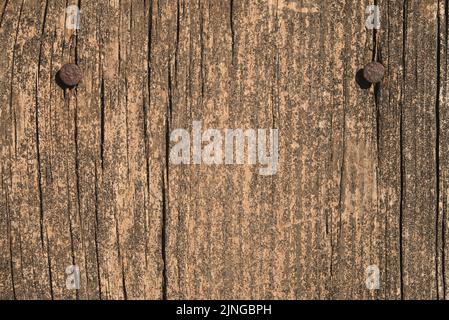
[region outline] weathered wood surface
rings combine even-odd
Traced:
[[[282,1],[253,0],[116,0],[112,1],[0,0],[0,299],[215,299],[247,298],[286,299],[442,299],[448,298],[449,265],[445,262],[448,254],[449,147],[448,0],[380,0],[382,28],[376,33],[365,28],[367,0],[301,1],[284,5]],[[260,176],[253,165],[173,165],[168,161],[169,135],[176,128],[191,128],[193,121],[203,121],[203,128],[279,128],[279,167],[276,176]],[[361,89],[356,81],[356,72],[372,59],[376,43],[388,73],[380,88]],[[76,62],[84,72],[83,83],[76,89],[64,91],[55,83],[55,74],[64,63]],[[81,6],[81,28],[76,32],[65,28],[65,9],[70,2]],[[72,292],[65,287],[65,268],[74,263],[81,268],[81,290]],[[381,290],[367,291],[365,269],[372,264],[380,266]],[[294,9],[316,3],[317,12]]]

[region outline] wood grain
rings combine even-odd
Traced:
[[[448,254],[449,150],[449,2],[445,0],[310,1],[254,0],[116,0],[110,1],[0,0],[0,259],[0,299],[447,299],[449,268],[445,261]],[[201,121],[203,129],[279,129],[279,163],[276,175],[265,176],[258,174],[259,165],[176,165],[170,162],[171,132],[182,127],[190,132],[194,121]],[[371,60],[379,59],[387,68],[382,84],[362,89],[356,75]],[[85,73],[81,84],[73,90],[60,88],[54,78],[64,63],[77,63]],[[65,288],[65,267],[78,264],[81,271],[81,290],[72,291]],[[382,27],[379,31],[365,28],[367,5],[380,6]],[[80,30],[66,29],[66,7],[73,3],[81,8]],[[380,290],[366,290],[366,267],[376,265],[380,268]]]

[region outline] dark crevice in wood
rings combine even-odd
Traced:
[[[438,5],[437,18],[437,33],[436,40],[437,38],[436,49],[436,92],[435,115],[435,130],[436,134],[435,139],[435,174],[436,186],[435,209],[435,276],[437,300],[440,300],[439,279],[439,269],[440,265],[439,260],[440,254],[439,241],[440,207],[439,209],[440,195],[440,174],[441,170],[440,161],[440,133],[441,129],[440,112],[441,79],[441,33],[441,20],[439,7]]]
[[[161,250],[163,267],[162,276],[162,299],[167,301],[168,297],[167,291],[168,289],[167,264],[167,240],[168,222],[169,200],[170,166],[169,162],[170,152],[170,128],[173,98],[172,93],[171,73],[170,60],[168,63],[168,100],[167,111],[165,119],[165,174],[162,172],[162,213],[161,238],[162,252]]]
[[[68,48],[71,50],[72,44],[71,42],[72,38],[70,37],[68,43],[66,43],[66,34],[67,28],[66,24],[67,20],[67,16],[68,12],[66,8],[64,11],[64,31],[63,35],[64,41],[63,39],[63,44],[61,52],[61,60],[63,60],[64,56],[65,49]],[[65,3],[64,7],[67,8],[68,8],[69,4],[69,0],[66,0]],[[66,46],[67,44],[67,48]],[[64,93],[65,95],[65,92]]]
[[[346,74],[344,74],[343,97],[342,134],[341,161],[340,172],[338,210],[339,214],[339,234],[336,241],[340,241],[342,235],[343,229],[342,231],[343,225],[342,219],[343,205],[345,196],[344,191],[345,193],[345,175],[346,163],[345,165],[346,157],[346,109],[348,98],[347,89],[348,91],[348,85],[346,79],[347,79]],[[351,70],[346,65],[345,66],[345,70]],[[347,49],[347,43],[345,43],[345,52]]]
[[[75,130],[74,134],[75,142],[75,171],[76,183],[77,205],[77,211],[79,219],[80,224],[81,244],[83,247],[84,254],[86,254],[84,246],[83,223],[83,218],[81,212],[81,193],[80,170],[81,172],[80,166],[80,162],[79,149],[80,151],[79,143],[80,139],[79,134],[79,122],[78,113],[79,109],[77,96],[75,93]],[[76,293],[77,295],[77,299],[79,299],[79,292],[77,289]],[[86,278],[87,282],[89,279],[87,276]],[[85,270],[88,270],[87,265]],[[74,89],[77,90],[77,88]],[[84,262],[87,263],[87,261]]]
[[[45,235],[46,233],[47,249],[47,261],[49,280],[50,292],[51,300],[55,300],[54,299],[53,278],[52,273],[51,257],[50,244],[48,237],[48,233],[46,230]]]
[[[169,124],[167,116],[166,118],[166,148],[165,155],[166,157],[165,172],[166,173],[162,172],[162,212],[161,235],[161,244],[162,246],[161,251],[163,267],[162,272],[162,299],[167,301],[168,297],[167,292],[168,288],[167,267],[167,227],[168,229],[167,220],[168,209],[169,179],[169,161],[167,157],[169,157]]]
[[[177,82],[178,69],[179,59],[179,54],[180,34],[180,0],[178,0],[177,3],[177,7],[176,26],[176,35],[175,54],[175,70],[174,74],[175,80],[175,85]]]
[[[39,54],[38,59],[38,65],[37,76],[35,84],[35,129],[36,149],[38,185],[39,202],[40,218],[40,229],[41,241],[42,249],[44,246],[44,214],[43,199],[42,176],[42,167],[41,158],[40,143],[39,104],[39,86],[41,65],[42,57],[43,39],[47,20],[48,10],[48,0],[47,0],[45,4],[44,14],[41,31],[40,40]]]
[[[14,271],[13,252],[14,254],[13,245],[12,231],[11,222],[12,224],[9,206],[8,195],[7,189],[3,185],[3,169],[1,178],[2,184],[2,189],[5,190],[5,202],[6,222],[7,226],[8,242],[10,258],[9,260],[9,264],[11,276],[11,282],[13,297],[15,301],[17,298],[16,294],[15,275]]]
[[[74,58],[75,64],[79,64],[79,54],[78,49],[79,34],[78,30],[75,30],[74,39],[75,44],[74,47]],[[78,8],[80,12],[81,10],[81,0],[78,0]],[[79,21],[76,23],[80,23]],[[75,89],[76,91],[76,88]]]
[[[204,34],[204,19],[203,14],[200,14],[200,67],[199,65],[201,80],[201,104],[204,100],[205,86],[205,79],[204,81],[205,75],[205,70],[204,65],[205,55]],[[201,12],[202,10],[201,3],[199,4],[200,10]]]
[[[79,135],[79,125],[78,112],[79,110],[77,94],[78,92],[78,87],[74,87],[75,111],[74,135],[75,147],[75,173],[76,183],[77,205],[77,212],[79,219],[80,224],[80,228],[81,244],[84,250],[83,224],[83,219],[81,213],[81,194],[80,171],[79,143],[80,138]],[[75,54],[75,64],[79,65],[79,49],[78,45],[79,41],[78,35],[78,30],[75,30],[75,46],[74,50]],[[79,300],[80,298],[80,291],[76,289],[76,299]],[[75,261],[76,257],[74,250],[73,251],[73,264],[76,265]],[[78,0],[78,9],[81,10],[81,0]],[[86,277],[86,281],[89,282],[89,277]],[[86,272],[88,269],[86,264],[86,266]],[[84,263],[87,263],[86,259]]]
[[[443,296],[442,299],[446,300],[446,281],[445,258],[446,239],[445,235],[446,229],[446,211],[445,200],[441,199],[442,204],[441,223],[441,247],[440,249],[439,238],[440,210],[439,206],[441,194],[441,167],[440,163],[441,157],[441,139],[440,135],[441,131],[441,120],[440,116],[442,92],[443,80],[442,70],[447,70],[447,65],[443,67],[442,58],[443,50],[442,41],[445,41],[446,49],[444,53],[447,59],[448,32],[446,28],[444,37],[443,34],[442,26],[447,26],[449,22],[449,0],[444,0],[444,21],[442,21],[442,15],[439,9],[437,15],[437,67],[437,81],[436,104],[435,108],[436,118],[436,187],[437,185],[436,194],[436,271],[437,293],[437,299],[440,299],[439,280],[440,277],[439,272],[440,267],[439,256],[441,250],[441,264],[442,292]]]
[[[404,133],[405,135],[404,126],[404,94],[406,79],[406,71],[407,67],[406,62],[407,54],[406,56],[407,40],[407,22],[408,0],[405,0],[403,6],[403,28],[402,32],[403,40],[402,56],[403,76],[400,107],[400,197],[399,230],[399,247],[400,259],[399,263],[400,267],[400,292],[401,300],[404,300],[404,251],[403,240],[404,230],[403,226],[404,214],[405,180],[405,166],[404,143]]]
[[[102,299],[102,292],[101,279],[100,266],[99,245],[98,233],[99,233],[99,198],[98,191],[99,193],[98,178],[97,170],[98,172],[97,163],[95,160],[95,222],[94,237],[95,241],[96,261],[97,266],[98,288],[98,292],[100,300]]]
[[[129,129],[129,85],[127,76],[125,74],[124,79],[124,83],[125,89],[124,87],[125,93],[125,117],[126,137],[126,141],[125,139],[126,145],[126,156],[127,174],[127,178],[129,184],[130,182],[130,178],[131,172],[130,174],[131,168],[130,170],[129,149],[130,151],[129,144],[129,139],[130,141],[129,134],[130,130]]]
[[[447,225],[446,222],[447,216],[447,212],[445,206],[443,205],[442,220],[442,269],[443,291],[443,295],[444,295],[443,299],[446,300],[447,293],[446,292],[446,229]],[[449,37],[449,33],[448,29],[449,23],[449,0],[445,0],[445,18],[444,25],[446,26],[445,35],[445,51],[446,63],[443,69],[439,68],[439,70],[445,70],[446,74],[446,80],[447,78],[448,67],[447,64],[448,55]],[[446,84],[446,94],[448,89]],[[446,203],[443,199],[443,204]]]
[[[162,171],[162,214],[161,221],[162,219],[161,231],[161,241],[162,249],[161,251],[163,267],[162,274],[162,300],[168,300],[168,281],[167,268],[168,264],[167,255],[167,247],[168,243],[167,239],[168,231],[168,221],[169,201],[170,169],[169,159],[170,155],[170,126],[172,117],[173,105],[173,95],[171,71],[171,61],[168,61],[168,101],[165,119],[165,175]]]
[[[379,33],[377,29],[375,27],[373,30],[373,52],[372,61],[376,61],[376,58],[378,61],[378,44],[379,46],[378,39],[378,33]],[[379,6],[378,0],[375,0],[374,3],[375,6]]]
[[[1,16],[0,17],[0,27],[1,29],[2,25],[6,11],[6,10],[9,0],[6,0],[3,7]]]
[[[22,240],[22,236],[19,232],[18,236],[19,248],[20,262],[20,266],[21,276],[23,280],[25,278],[24,265],[23,249]],[[36,276],[34,270],[33,271],[33,279],[36,279]]]
[[[381,123],[380,103],[381,95],[381,84],[379,83],[374,85],[374,98],[375,108],[376,130],[376,140],[378,163],[380,163],[380,143],[381,127],[380,129]],[[378,36],[379,32],[375,27],[373,30],[373,54],[372,61],[377,61],[383,64],[381,53],[381,44],[379,41]],[[378,0],[374,0],[374,5],[379,6]]]
[[[162,283],[161,287],[162,297],[163,301],[168,299],[167,292],[168,287],[167,270],[167,254],[166,250],[167,240],[167,204],[168,198],[166,189],[168,186],[168,182],[166,187],[164,172],[162,172],[162,205],[161,242],[162,269]],[[168,166],[166,166],[167,173],[165,173],[168,177]]]
[[[113,213],[115,224],[116,242],[116,246],[118,258],[121,268],[121,275],[122,287],[124,301],[128,299],[127,294],[125,274],[124,264],[121,249],[120,235],[119,222],[117,215],[116,209],[114,207],[113,212]]]
[[[151,87],[152,65],[152,45],[153,9],[153,0],[151,0],[149,10],[149,20],[147,36],[148,36],[147,53],[147,78],[148,100],[148,107],[144,100],[143,106],[144,118],[144,138],[145,144],[146,166],[146,171],[147,185],[148,193],[150,190],[150,174],[149,151],[149,144],[148,125],[149,109],[151,105],[151,94],[152,92]],[[146,6],[146,0],[145,2],[145,8]]]
[[[231,41],[232,59],[232,64],[236,63],[235,62],[235,31],[234,12],[234,0],[230,0],[230,21],[231,37]]]
[[[80,166],[79,161],[80,163],[79,152],[79,136],[78,109],[78,105],[76,95],[75,97],[75,108],[74,131],[75,153],[75,172],[76,190],[77,206],[76,210],[80,221],[81,243],[83,244],[82,228],[83,226],[81,212],[81,200],[80,177]],[[72,257],[73,265],[76,265],[76,256],[74,248],[73,239],[73,234],[71,235],[72,247]],[[76,290],[77,301],[79,298],[79,290]]]
[[[172,83],[171,66],[169,61],[168,72],[168,110],[167,110],[170,122],[169,123],[172,121],[173,105],[173,87]],[[169,140],[167,140],[167,143],[169,143]]]
[[[14,130],[14,145],[15,155],[17,158],[17,142],[18,138],[17,127],[17,122],[15,109],[13,106],[13,91],[14,77],[16,54],[16,48],[18,40],[18,35],[19,33],[22,15],[23,10],[24,0],[22,0],[18,18],[17,27],[14,42],[11,65],[10,91],[10,97],[9,102],[10,114],[13,118]]]
[[[381,150],[380,152],[381,138],[381,123],[382,125],[380,108],[381,98],[381,84],[379,83],[374,85],[374,101],[375,107],[376,129],[376,134],[377,156],[377,160],[379,164],[381,160],[380,157]]]
[[[103,171],[104,169],[104,155],[105,133],[105,93],[104,78],[102,74],[101,78],[100,93],[100,109],[101,107],[100,114],[100,153],[101,167]]]
[[[274,67],[275,69],[274,74],[275,72],[275,77],[276,87],[275,89],[272,85],[272,104],[271,108],[272,116],[272,129],[277,129],[276,124],[277,120],[275,111],[279,111],[279,100],[280,92],[279,94],[280,82],[280,62],[279,53],[279,49],[276,45],[276,50],[275,54],[276,56],[275,60],[276,62]]]
[[[150,183],[150,165],[149,156],[150,158],[149,145],[148,122],[147,117],[149,117],[148,112],[147,102],[145,98],[143,100],[143,104],[142,108],[143,116],[144,152],[145,158],[145,174],[146,192],[144,204],[144,211],[146,215],[148,211],[147,204],[149,200],[151,192]],[[145,261],[147,267],[148,265],[148,225],[145,221],[144,225],[145,229]]]
[[[72,265],[76,265],[76,262],[74,250],[74,240],[72,220],[71,211],[70,190],[69,173],[66,173],[66,179],[65,183],[67,187],[66,189],[67,205],[67,215],[69,226],[68,232],[70,240],[70,250],[71,260]],[[73,91],[70,90],[68,94],[65,96],[64,103],[64,107],[67,112],[67,118],[66,120],[67,128],[71,120],[70,107],[70,101]],[[68,157],[69,151],[69,145],[65,151]],[[69,135],[69,129],[67,129],[67,134]]]
[[[67,187],[67,204],[68,202],[67,214],[69,225],[70,246],[70,250],[71,258],[72,265],[76,265],[76,261],[74,249],[74,238],[72,220],[71,212],[70,191],[69,187]],[[70,185],[69,180],[69,175],[67,175],[66,180],[66,185],[68,186]]]
[[[151,64],[152,60],[152,30],[153,8],[153,0],[150,1],[148,11],[147,10],[147,1],[145,0],[144,3],[144,8],[145,14],[148,14],[147,44],[147,79],[148,101],[145,99],[143,99],[143,120],[144,142],[145,163],[146,185],[147,192],[148,198],[151,192],[150,173],[150,139],[148,130],[149,128],[148,124],[149,118],[149,111],[151,104],[151,80],[152,68]],[[148,265],[148,226],[145,222],[145,261],[147,267]],[[145,213],[147,213],[146,202],[145,203]]]
[[[117,39],[118,47],[118,76],[120,80],[118,81],[117,96],[117,100],[120,105],[122,98],[122,86],[124,87],[125,109],[125,136],[124,140],[126,152],[126,159],[127,179],[129,184],[129,136],[128,113],[127,86],[128,86],[127,71],[127,67],[126,63],[127,62],[123,63],[122,49],[121,38],[123,30],[122,21],[122,2],[123,1],[119,0],[119,10],[120,14],[118,26],[118,41]],[[123,68],[122,64],[125,64]],[[124,51],[126,52],[126,47]]]
[[[38,168],[38,188],[40,207],[40,212],[41,244],[44,249],[44,229],[45,225],[44,220],[45,215],[43,201],[43,187],[42,168],[40,146],[40,118],[39,111],[40,107],[38,101],[37,92],[38,94],[38,83],[36,83],[36,109],[35,113],[36,141],[36,149]],[[48,13],[49,1],[46,1],[45,5],[43,22],[42,24],[40,44],[39,52],[38,69],[38,76],[37,78],[40,82],[40,70],[42,58],[43,48],[43,40],[47,22]],[[53,62],[53,54],[54,36],[51,48],[52,50],[50,60],[50,70],[52,70]],[[49,282],[51,290],[51,295],[53,298],[52,286],[51,269],[49,266]],[[48,235],[47,238],[47,251],[48,259],[50,259],[50,252],[48,248]],[[50,80],[50,89],[53,83]]]
[[[123,258],[121,258],[122,277],[122,283],[124,298],[124,300],[128,300],[128,296],[126,286],[125,269],[124,265]]]

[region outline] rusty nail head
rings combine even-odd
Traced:
[[[372,62],[368,64],[367,64],[364,69],[363,71],[363,75],[366,80],[371,83],[374,84],[381,82],[383,80],[385,73],[385,69],[384,65],[378,62]]]
[[[79,84],[82,78],[82,72],[79,66],[75,64],[66,64],[60,69],[59,73],[59,77],[63,84],[67,86],[68,87],[73,87]]]

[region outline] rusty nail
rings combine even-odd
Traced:
[[[385,73],[385,68],[382,63],[376,62],[372,62],[368,64],[367,64],[364,69],[363,71],[363,75],[366,80],[371,83],[374,84],[381,82],[383,80]]]
[[[59,73],[59,77],[63,84],[68,87],[73,87],[79,84],[82,78],[82,72],[79,66],[75,64],[66,64],[60,69]]]

